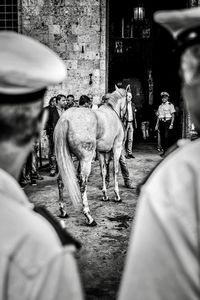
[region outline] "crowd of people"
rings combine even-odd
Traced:
[[[78,244],[49,213],[31,204],[18,183],[23,166],[33,149],[47,118],[47,110],[50,112],[46,127],[49,139],[60,116],[67,107],[74,106],[74,99],[72,95],[65,96],[60,94],[49,101],[49,106],[43,109],[45,93],[48,86],[62,82],[66,75],[66,68],[61,59],[50,49],[33,39],[13,32],[3,31],[0,35],[0,118],[1,129],[0,134],[0,234],[1,241],[0,250],[0,299],[19,299],[80,300],[85,298],[74,254]],[[199,192],[200,164],[200,140],[179,144],[180,148],[173,153],[156,168],[142,187],[136,219],[132,230],[126,262],[118,295],[118,300],[141,299],[174,299],[178,300],[199,299],[200,291],[199,275],[200,271],[200,198]],[[200,64],[200,8],[161,12],[155,14],[155,21],[167,28],[177,42],[180,58],[180,69],[182,81],[182,94],[197,130],[200,131],[200,96],[199,92]],[[159,130],[161,146],[165,152],[169,144],[168,138],[170,130],[173,130],[175,109],[169,101],[169,94],[165,91],[161,93],[162,104],[158,107],[156,129]],[[125,122],[130,123],[127,127],[127,137],[133,130],[132,125],[137,126],[134,117],[134,108],[130,103],[132,94],[128,94],[128,109]],[[81,96],[79,105],[91,108],[91,96]],[[52,170],[56,170],[53,147],[50,151]],[[126,167],[125,156],[123,152],[120,159],[122,161],[121,168]],[[104,104],[109,98],[109,93],[101,99]],[[128,136],[128,150],[132,142]],[[132,159],[132,152],[128,152],[128,157]]]
[[[160,94],[162,103],[154,113],[153,109],[149,106],[143,107],[139,112],[139,116],[137,116],[137,110],[130,88],[127,92],[127,104],[126,113],[122,120],[125,130],[125,139],[124,148],[120,165],[122,165],[122,173],[125,177],[125,185],[130,188],[132,188],[132,182],[129,180],[128,169],[125,162],[125,159],[135,158],[133,152],[135,144],[134,133],[138,126],[139,121],[142,136],[145,141],[152,137],[152,133],[156,132],[157,144],[157,148],[161,156],[165,156],[166,151],[172,144],[171,134],[173,131],[173,126],[175,118],[175,109],[173,104],[169,100],[170,96],[168,92],[164,91]],[[55,127],[59,118],[63,112],[72,107],[83,107],[95,109],[108,102],[110,94],[108,93],[102,96],[101,102],[97,106],[93,102],[93,98],[92,94],[84,95],[80,96],[79,100],[75,100],[74,95],[70,94],[66,96],[63,94],[59,94],[50,98],[48,105],[43,109],[48,111],[48,119],[44,128],[48,142],[49,175],[53,177],[58,173],[58,169],[55,156],[53,136]],[[20,182],[23,188],[28,182],[32,185],[37,185],[37,180],[43,180],[43,177],[39,173],[39,158],[41,155],[40,140],[37,140],[34,145],[32,151],[27,160],[22,171]]]
[[[55,156],[53,136],[54,130],[58,120],[62,113],[68,109],[72,107],[77,107],[82,106],[94,109],[93,98],[91,94],[87,95],[82,95],[79,100],[75,99],[74,95],[70,94],[66,96],[63,94],[59,94],[50,98],[48,105],[44,107],[48,114],[48,118],[46,124],[44,128],[47,138],[48,142],[48,152],[49,170],[49,174],[52,178],[58,173],[58,169]],[[32,151],[29,156],[25,164],[21,173],[20,181],[21,187],[25,187],[29,183],[34,186],[37,185],[37,180],[43,180],[43,176],[39,175],[39,158],[41,155],[41,147],[39,139],[34,143]]]

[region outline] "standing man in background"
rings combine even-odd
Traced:
[[[71,107],[75,106],[75,104],[74,95],[70,94],[68,96],[67,94],[66,101],[66,105],[65,110],[66,110]]]
[[[175,111],[176,113],[174,106],[170,101],[169,103],[169,93],[165,92],[161,92],[161,96],[162,104],[159,106],[157,114],[157,121],[156,125],[155,130],[159,130],[160,134],[160,140],[163,151],[160,156],[164,156],[165,153],[171,144],[171,138],[170,131],[173,130],[175,115]]]
[[[49,168],[50,169],[49,172],[50,172],[52,164],[51,158],[52,154],[53,142],[52,130],[51,125],[49,122],[49,119],[51,114],[51,110],[56,104],[56,96],[54,96],[50,98],[48,106],[46,106],[45,105],[44,110],[46,110],[48,114],[48,118],[45,126],[44,129],[46,131],[46,135],[48,140],[48,152]]]
[[[136,188],[135,187],[135,186],[132,179],[131,179],[127,164],[126,157],[125,145],[124,143],[123,147],[119,160],[119,162],[121,170],[122,175],[124,182],[125,187],[132,189]],[[105,95],[105,102],[106,104],[109,98],[111,94],[107,93]],[[121,85],[116,84],[118,85],[116,86],[121,88]],[[109,179],[108,180],[109,182]]]
[[[49,113],[49,117],[46,126],[46,128],[48,128],[49,135],[49,139],[52,141],[49,144],[49,152],[50,162],[50,176],[55,176],[57,171],[57,165],[55,153],[53,136],[55,127],[61,115],[65,110],[66,104],[66,96],[62,94],[58,94],[56,97],[56,105],[50,109]]]
[[[125,116],[123,121],[125,128],[125,146],[127,151],[126,158],[130,159],[131,158],[135,158],[132,152],[134,135],[134,129],[138,128],[137,127],[136,114],[136,109],[135,105],[132,101],[132,95],[130,91],[128,91],[127,94],[127,107]],[[127,142],[127,146],[126,144]]]

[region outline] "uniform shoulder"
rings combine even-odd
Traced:
[[[183,185],[191,179],[189,178],[194,176],[200,178],[200,172],[199,168],[200,162],[200,158],[199,154],[200,150],[200,140],[196,140],[198,141],[189,142],[182,145],[177,149],[167,156],[158,166],[152,174],[147,183],[162,185],[169,188],[179,184]]]
[[[18,226],[17,231],[18,237],[16,242],[20,243],[20,247],[19,251],[15,249],[14,260],[15,264],[24,274],[28,275],[33,276],[52,261],[61,255],[63,255],[63,251],[69,251],[69,254],[73,250],[74,252],[74,247],[62,247],[61,243],[56,233],[53,228],[48,221],[46,221],[43,217],[36,213],[31,210],[23,210],[23,219],[20,225],[25,227],[20,232]]]
[[[29,223],[27,219],[27,222],[28,226],[32,233],[32,238],[35,239],[36,242],[38,242],[45,247],[51,246],[56,249],[59,247],[60,247],[60,242],[58,238],[56,233],[51,225],[47,220],[37,213],[31,210],[26,214],[25,219],[27,218],[29,219]]]

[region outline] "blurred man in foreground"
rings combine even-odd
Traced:
[[[178,300],[199,299],[200,295],[200,216],[200,139],[192,142],[188,142],[170,155],[159,165],[142,188],[136,222],[131,238],[125,270],[120,290],[119,299],[128,300],[132,299],[139,300],[149,299],[158,300],[171,299]],[[167,28],[176,40],[180,57],[180,69],[182,80],[182,94],[190,112],[193,121],[198,131],[200,130],[200,15],[200,8],[195,8],[178,11],[160,12],[155,14],[155,21]]]
[[[82,299],[82,293],[76,264],[73,256],[74,246],[69,240],[67,245],[63,246],[65,233],[58,235],[54,229],[46,219],[33,210],[33,206],[29,201],[17,182],[23,165],[32,148],[33,141],[37,139],[44,124],[43,103],[44,96],[47,86],[63,81],[66,74],[64,65],[57,55],[47,47],[32,39],[12,32],[2,31],[0,35],[0,135],[0,254],[0,299],[45,300]]]

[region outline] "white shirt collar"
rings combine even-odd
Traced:
[[[31,207],[33,207],[33,206],[29,201],[23,190],[21,188],[17,181],[16,181],[14,177],[13,177],[8,173],[4,170],[0,168],[0,194],[2,194],[10,199],[12,199],[23,205]]]
[[[162,105],[170,104],[169,103],[169,101],[164,102],[166,103],[162,103]]]

